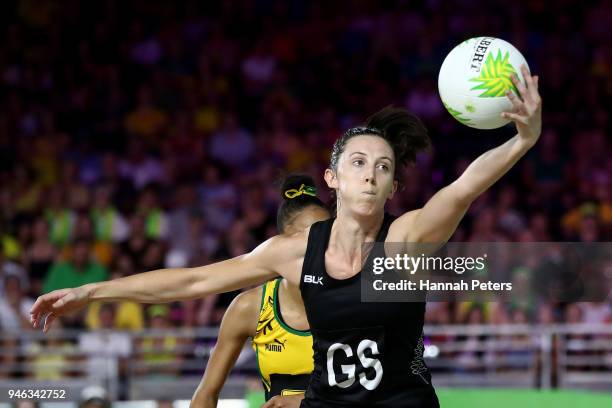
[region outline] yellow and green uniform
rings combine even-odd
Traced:
[[[257,330],[252,342],[253,347],[256,353],[258,366],[267,400],[276,395],[289,395],[305,392],[308,385],[313,368],[313,340],[310,332],[293,329],[282,320],[278,305],[278,292],[282,277],[268,282],[262,286],[262,296]]]

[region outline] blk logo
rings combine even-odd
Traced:
[[[322,279],[323,277],[322,276],[318,277],[311,275],[305,275],[304,280],[305,283],[310,283],[319,285],[323,285]]]

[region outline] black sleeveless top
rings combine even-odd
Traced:
[[[311,226],[301,277],[300,288],[313,338],[314,368],[301,408],[330,407],[375,407],[422,408],[439,407],[438,399],[431,384],[431,377],[423,359],[423,330],[425,303],[387,302],[366,303],[361,301],[361,273],[346,279],[338,280],[328,275],[325,266],[325,255],[334,219],[316,223]],[[394,217],[386,214],[375,242],[384,242]],[[373,252],[366,261],[366,267],[371,266]]]

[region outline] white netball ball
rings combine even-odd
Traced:
[[[520,68],[522,64],[527,65],[525,58],[513,45],[501,39],[492,37],[477,37],[466,40],[454,48],[446,57],[441,67],[438,79],[439,94],[444,105],[451,115],[464,125],[479,129],[494,129],[506,125],[510,120],[500,117],[503,111],[512,112],[512,105],[505,92],[509,90],[519,94],[510,77],[514,72],[524,84]]]

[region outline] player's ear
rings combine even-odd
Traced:
[[[397,192],[398,186],[398,181],[396,180],[394,180],[393,183],[391,190],[388,196],[388,200],[390,200],[395,196],[393,195]]]
[[[327,167],[324,174],[324,178],[329,188],[336,189],[338,188],[338,182],[336,174],[332,169],[328,168]]]

